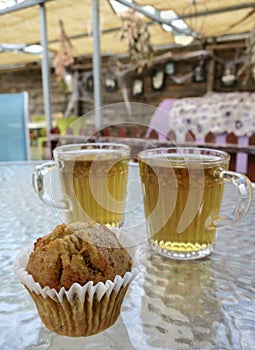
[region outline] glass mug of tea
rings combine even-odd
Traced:
[[[160,254],[170,258],[187,260],[201,258],[209,255],[214,248],[217,228],[236,222],[247,214],[251,205],[253,197],[253,191],[251,183],[246,176],[228,170],[230,155],[222,151],[210,149],[191,147],[172,147],[168,148],[149,149],[142,151],[138,154],[139,168],[143,191],[143,198],[147,229],[151,247]],[[228,216],[222,216],[221,209],[225,182],[231,182],[238,190],[236,209]]]
[[[124,221],[125,201],[127,187],[128,169],[130,154],[130,147],[124,144],[112,143],[86,143],[84,144],[70,144],[57,147],[53,150],[54,161],[50,161],[36,167],[33,173],[33,186],[40,199],[47,204],[59,209],[63,209],[65,213],[65,218],[66,222],[84,221],[89,219],[114,228],[118,228],[122,226]],[[62,196],[61,200],[55,200],[45,191],[44,180],[45,175],[54,169],[58,171]],[[55,184],[51,184],[52,189]]]

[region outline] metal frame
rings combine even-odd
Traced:
[[[17,11],[34,6],[39,5],[40,26],[41,30],[41,43],[43,48],[42,69],[42,80],[44,100],[47,131],[47,134],[49,134],[52,127],[51,103],[50,84],[50,68],[48,54],[48,47],[47,32],[46,17],[45,2],[53,0],[28,0],[11,7],[10,7],[0,11],[0,15]]]
[[[43,86],[44,104],[45,108],[46,124],[47,135],[48,137],[52,128],[52,120],[51,99],[51,95],[50,72],[50,68],[48,50],[47,35],[47,31],[45,3],[40,3],[40,17],[41,39],[41,43],[43,48],[42,71],[42,82]]]
[[[102,113],[101,109],[102,103],[101,90],[102,92],[101,84],[102,86],[101,77],[101,58],[100,41],[99,8],[99,0],[92,0],[92,10],[93,32],[93,67],[94,89],[94,96],[95,118],[95,126],[96,130],[100,130],[102,123]]]
[[[0,15],[17,11],[34,6],[39,5],[39,9],[41,34],[41,43],[43,48],[42,71],[42,80],[44,100],[47,131],[48,137],[52,128],[51,94],[50,73],[50,68],[48,52],[47,25],[45,3],[53,0],[28,0],[11,7],[0,11]],[[93,28],[94,38],[93,43],[94,47],[93,54],[93,65],[94,87],[94,91],[95,123],[96,129],[100,129],[102,124],[101,105],[102,107],[101,88],[101,62],[100,43],[99,20],[99,5],[98,0],[91,0],[92,10]]]
[[[17,11],[33,6],[39,5],[40,10],[41,41],[43,49],[42,72],[42,78],[44,99],[47,129],[47,133],[49,133],[52,126],[51,106],[50,89],[50,81],[48,51],[47,29],[46,22],[46,16],[45,3],[53,0],[28,0],[11,7],[10,7],[0,11],[0,15]],[[93,58],[93,72],[95,88],[94,92],[95,122],[96,129],[100,128],[102,124],[101,105],[102,105],[101,90],[101,54],[100,49],[99,16],[99,0],[91,0],[92,10],[93,28],[94,38],[93,42],[94,47]],[[170,25],[176,31],[180,32],[181,30],[172,25],[173,20],[163,20],[160,16],[152,14],[146,11],[140,6],[139,6],[134,3],[130,3],[125,0],[116,0],[120,3],[130,8],[132,8],[159,23]],[[201,16],[246,8],[255,7],[255,2],[248,2],[250,3],[232,6],[196,13],[195,16]],[[188,18],[192,15],[188,14],[180,18],[184,19]],[[196,32],[191,34],[196,37]]]

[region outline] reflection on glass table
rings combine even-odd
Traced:
[[[138,171],[137,166],[130,166],[131,180],[129,184],[131,194],[124,232],[134,238],[138,237],[140,244],[140,271],[138,277],[132,282],[123,304],[121,315],[112,327],[97,335],[85,338],[70,338],[56,335],[45,328],[27,291],[16,279],[12,270],[13,263],[20,251],[34,242],[36,238],[49,232],[62,220],[60,213],[39,201],[31,186],[31,176],[35,163],[0,164],[0,192],[1,196],[0,207],[1,219],[0,256],[1,296],[0,311],[0,349],[17,350],[56,349],[94,349],[101,350],[117,349],[126,350],[137,349],[141,350],[162,349],[180,350],[197,349],[232,349],[250,350],[254,348],[255,340],[255,292],[254,273],[255,267],[254,254],[255,240],[254,229],[255,225],[254,204],[246,218],[234,226],[219,231],[215,250],[209,258],[195,261],[176,261],[161,257],[150,250],[147,245],[142,206],[139,190]],[[225,193],[224,205],[230,211],[235,193],[227,186]]]

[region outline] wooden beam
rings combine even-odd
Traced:
[[[206,46],[206,50],[210,51],[217,50],[227,50],[237,48],[245,48],[246,46],[246,45],[245,41],[241,42],[233,42],[221,44],[216,44],[208,45]]]

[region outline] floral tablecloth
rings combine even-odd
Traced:
[[[151,119],[146,135],[146,137],[151,137],[152,131],[157,133],[157,138],[161,141],[166,141],[172,138],[170,131],[174,132],[175,136],[173,140],[174,143],[185,143],[188,130],[194,134],[197,144],[204,144],[206,135],[210,132],[214,134],[216,138],[215,143],[219,145],[226,144],[227,134],[233,133],[238,137],[236,145],[245,147],[249,145],[249,137],[255,133],[255,93],[247,92],[239,92],[223,93],[211,92],[199,97],[195,97],[176,99],[166,99],[161,102]],[[236,171],[246,173],[247,168],[248,154],[239,151],[236,156]]]
[[[255,131],[255,94],[247,92],[219,93],[211,92],[201,97],[185,98],[176,100],[169,112],[169,129],[172,130],[176,133],[177,141],[181,142],[185,140],[185,135],[188,129],[194,134],[197,140],[203,140],[210,131],[216,135],[224,133],[234,133],[237,137],[246,136],[250,137]]]

